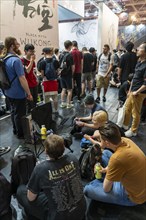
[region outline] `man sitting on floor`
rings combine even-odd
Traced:
[[[84,196],[82,187],[77,159],[72,155],[63,155],[65,150],[63,138],[57,135],[49,135],[45,141],[44,145],[46,153],[48,157],[47,159],[36,166],[31,176],[30,180],[28,184],[28,189],[27,191],[26,186],[22,185],[18,187],[17,193],[17,197],[18,201],[24,208],[26,212],[32,220],[31,216],[35,216],[36,219],[47,220],[63,220],[67,219],[72,220],[76,219],[81,220],[83,219],[85,214],[86,208],[86,204]]]
[[[93,135],[94,131],[98,128],[98,125],[96,126],[93,125],[93,117],[94,113],[98,111],[102,111],[106,112],[106,111],[101,105],[95,102],[93,95],[90,94],[86,96],[84,100],[85,105],[91,112],[89,116],[85,117],[76,117],[75,120],[75,127],[72,129],[71,134],[75,136],[77,138],[82,138],[83,136],[83,134]],[[108,117],[107,112],[106,114],[106,118]],[[97,124],[99,123],[96,123],[98,119],[97,119],[95,123]],[[83,130],[82,127],[85,127]],[[82,134],[81,132],[82,130]]]
[[[118,129],[117,126],[112,123],[106,123],[103,127],[99,128],[100,138],[100,143],[101,148],[108,148],[114,152],[114,153],[108,150],[103,150],[102,161],[106,167],[101,169],[101,172],[106,174],[103,182],[97,179],[85,186],[84,191],[85,195],[91,199],[103,202],[121,205],[128,206],[132,206],[146,202],[146,157],[144,154],[134,142],[127,138],[122,138]]]

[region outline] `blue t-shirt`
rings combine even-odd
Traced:
[[[24,71],[24,69],[21,61],[19,57],[12,57],[8,58],[5,62],[5,65],[8,76],[10,81],[15,80],[12,82],[11,87],[10,89],[6,90],[5,91],[6,96],[10,97],[8,98],[22,99],[26,97],[26,94],[23,88],[20,83],[19,78],[21,76],[25,74]],[[16,75],[17,77],[15,79],[14,78]]]

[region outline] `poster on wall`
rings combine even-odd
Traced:
[[[1,30],[0,35],[0,40],[4,41],[5,37],[10,36],[16,37],[21,46],[22,53],[25,44],[30,43],[34,45],[35,47],[37,57],[38,59],[41,55],[42,48],[51,46],[58,47],[58,11],[57,0],[23,0],[25,1],[19,0],[1,0],[0,17],[0,26]]]
[[[91,47],[95,47],[97,50],[97,19],[95,19],[93,20],[79,21],[75,22],[59,23],[59,44],[60,50],[63,50],[64,46],[64,41],[69,40],[74,41],[72,40],[76,40],[78,43],[78,44],[80,51],[83,47],[87,47],[88,50]],[[63,30],[68,30],[66,31],[61,31]]]
[[[98,28],[98,39],[99,45],[98,43],[99,49],[99,51],[103,51],[102,50],[104,44],[108,44],[110,47],[111,51],[117,48],[117,44],[118,30],[118,23],[119,19],[118,16],[113,13],[104,3],[100,3],[99,6],[99,11]]]

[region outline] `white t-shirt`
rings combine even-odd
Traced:
[[[109,59],[109,53],[106,57],[105,54],[102,54],[100,58],[99,63],[98,74],[102,76],[105,76],[109,68],[110,64],[114,63],[113,62],[113,56],[110,56],[110,62]]]

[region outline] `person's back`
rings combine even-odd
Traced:
[[[83,73],[91,73],[92,71],[93,57],[93,55],[88,52],[87,52],[83,54]]]
[[[84,206],[85,202],[83,194],[82,186],[79,174],[78,162],[76,158],[72,155],[65,155],[59,159],[55,161],[47,160],[38,165],[35,169],[35,173],[37,174],[37,177],[32,175],[31,179],[28,185],[28,189],[33,184],[36,188],[37,190],[37,185],[40,179],[41,181],[40,186],[42,191],[45,193],[48,199],[49,203],[50,210],[49,213],[49,219],[59,220],[70,219],[74,220],[75,218],[82,219],[83,214],[85,209],[81,210]]]
[[[138,204],[143,204],[146,200],[146,157],[144,154],[136,144],[131,140],[127,138],[122,138],[122,144],[118,147],[116,151],[111,157],[108,166],[108,171],[105,177],[109,180],[115,178],[115,181],[120,181],[124,187],[129,196],[130,199],[134,202]],[[117,170],[116,175],[112,172],[113,168]]]
[[[75,68],[74,74],[79,73],[81,73],[81,68],[82,54],[77,48],[73,48],[71,52],[71,53],[73,57]]]

